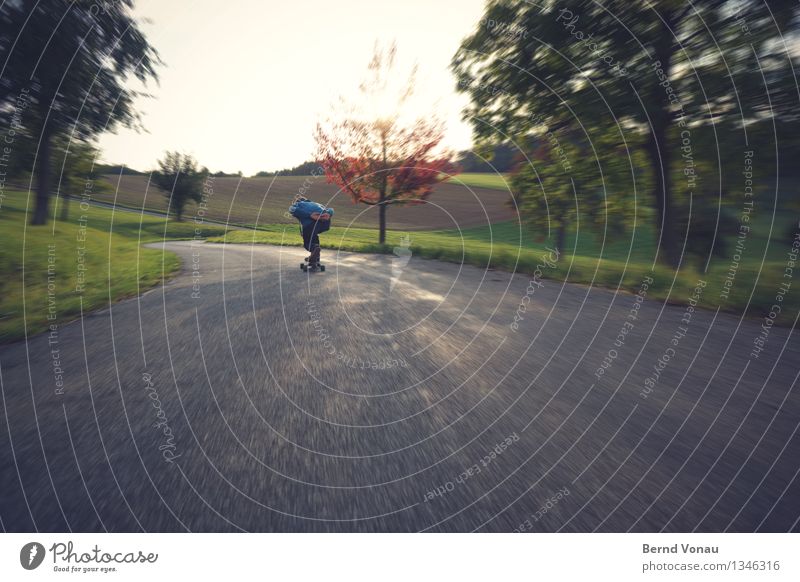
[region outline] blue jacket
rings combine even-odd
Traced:
[[[304,227],[310,226],[316,222],[310,215],[315,212],[328,213],[332,217],[334,213],[334,210],[312,201],[308,200],[301,200],[290,205],[289,213],[300,221],[301,225]]]

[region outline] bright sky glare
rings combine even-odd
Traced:
[[[137,101],[147,133],[120,129],[117,134],[105,134],[100,140],[104,162],[121,163],[140,170],[152,169],[165,150],[189,152],[212,171],[253,173],[290,167],[310,159],[314,148],[313,131],[318,118],[330,112],[330,105],[341,95],[353,95],[365,74],[376,40],[386,47],[394,39],[398,47],[398,70],[407,75],[415,61],[419,66],[416,103],[429,103],[447,123],[446,146],[456,150],[471,148],[471,128],[459,118],[467,97],[457,94],[449,63],[461,40],[476,28],[483,12],[484,0],[298,0],[279,2],[271,0],[138,0],[135,13],[152,21],[142,27],[166,64],[160,70],[160,85],[150,84],[149,91],[155,96]]]

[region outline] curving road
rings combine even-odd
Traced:
[[[327,272],[304,274],[299,270],[300,248],[171,243],[162,246],[184,257],[184,272],[164,286],[21,343],[0,347],[0,524],[5,531],[596,531],[797,531],[800,516],[798,375],[800,339],[786,328],[771,328],[759,357],[750,356],[761,322],[701,310],[687,316],[685,308],[620,293],[501,272],[407,257],[327,253]]]

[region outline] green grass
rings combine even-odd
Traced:
[[[731,263],[730,257],[713,261],[706,275],[702,274],[696,260],[684,265],[675,277],[674,270],[659,264],[652,270],[656,244],[650,216],[642,217],[640,226],[622,237],[610,231],[604,239],[585,230],[568,234],[566,247],[573,250],[560,259],[557,269],[545,269],[546,278],[637,291],[644,275],[653,275],[655,281],[648,291],[649,298],[668,299],[670,303],[686,304],[699,278],[707,282],[700,305],[706,308],[741,313],[746,309],[749,316],[760,316],[769,311],[783,277],[790,241],[786,234],[793,216],[778,214],[773,226],[771,212],[755,217],[751,224],[752,229],[746,241],[746,247],[730,296],[723,300],[719,294]],[[348,251],[390,253],[406,234],[410,237],[410,249],[415,256],[469,264],[529,274],[535,271],[546,251],[545,241],[511,221],[477,228],[430,231],[387,231],[387,245],[377,245],[377,233],[374,229],[333,227],[321,237],[323,247]],[[224,236],[209,238],[210,242],[269,244],[299,246],[301,242],[297,226],[267,225],[256,231],[230,231]],[[800,304],[800,287],[787,295],[778,322],[785,324],[791,323]],[[734,252],[735,236],[729,239],[729,253]]]
[[[511,177],[506,174],[484,173],[463,173],[455,176],[448,181],[450,182],[465,185],[471,187],[478,187],[509,191],[510,187],[509,181]]]
[[[48,253],[51,248],[55,263],[53,295],[57,325],[63,325],[83,312],[107,306],[109,302],[132,296],[162,281],[180,267],[177,256],[139,247],[141,243],[170,239],[191,239],[195,234],[195,224],[190,221],[179,223],[131,212],[92,208],[84,212],[73,201],[69,221],[52,221],[44,227],[30,227],[26,211],[27,193],[8,191],[0,209],[0,343],[19,339],[48,328]],[[673,271],[661,265],[656,266],[649,296],[684,304],[700,276],[709,282],[700,305],[709,308],[742,313],[752,293],[748,314],[761,316],[772,304],[784,272],[790,240],[785,234],[794,215],[779,212],[773,226],[771,212],[754,215],[745,251],[730,297],[722,302],[718,294],[732,260],[717,258],[706,275],[700,275],[695,264],[682,267],[671,290]],[[376,229],[334,227],[322,236],[323,247],[349,251],[388,253],[408,234],[413,255],[531,274],[537,267],[545,250],[545,241],[511,221],[477,228],[423,231],[388,231],[387,245],[378,245]],[[636,291],[643,276],[650,274],[656,245],[649,216],[645,215],[633,233],[622,235],[611,232],[604,240],[584,229],[569,234],[566,247],[573,250],[559,261],[558,268],[544,271],[548,278]],[[200,234],[213,242],[301,245],[297,225],[265,225],[254,231],[233,230],[226,232],[222,226],[206,225]],[[85,216],[86,232],[85,250],[86,280],[81,291],[76,291],[81,214]],[[800,284],[786,295],[779,321],[791,324],[800,304]],[[730,250],[736,242],[731,237]]]
[[[190,221],[179,223],[167,222],[163,218],[98,208],[82,211],[76,201],[71,202],[69,221],[50,221],[48,225],[35,227],[28,224],[30,215],[26,211],[27,193],[8,190],[0,208],[0,343],[17,340],[29,335],[48,329],[49,324],[63,325],[79,315],[82,307],[84,312],[106,306],[112,301],[135,295],[158,283],[180,268],[177,255],[140,247],[141,243],[170,239],[192,239],[195,235],[195,224]],[[199,236],[220,235],[226,231],[223,227],[203,226]],[[80,264],[78,253],[82,253],[85,279],[81,289],[77,288]],[[53,262],[54,273],[48,275],[48,260]],[[48,320],[50,304],[53,308],[54,320]],[[81,229],[81,219],[86,229]]]

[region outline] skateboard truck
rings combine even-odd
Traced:
[[[325,265],[318,261],[314,262],[305,259],[300,265],[301,270],[305,272],[318,270],[324,272],[325,270]]]

